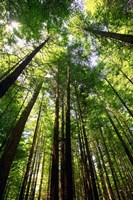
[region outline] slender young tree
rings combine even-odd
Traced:
[[[5,189],[6,184],[10,169],[16,153],[19,142],[21,138],[21,136],[23,132],[26,122],[31,111],[35,103],[40,91],[42,86],[42,82],[41,82],[36,89],[33,95],[28,104],[25,108],[20,117],[14,128],[13,128],[11,132],[10,137],[3,153],[0,160],[0,198],[2,199],[3,194]]]

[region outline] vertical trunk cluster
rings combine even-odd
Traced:
[[[97,155],[98,155],[100,160],[98,161],[101,162],[102,167],[104,171],[106,178],[105,180],[107,181],[108,191],[108,198],[112,200],[115,200],[115,198],[112,187],[110,181],[106,167],[105,162],[103,158],[104,157],[98,140],[97,138],[96,141]]]
[[[62,92],[62,114],[61,121],[62,119],[61,128],[61,174],[60,178],[61,182],[60,198],[63,200],[73,200],[74,198],[73,178],[72,177],[73,172],[72,171],[72,162],[71,145],[70,124],[70,67],[68,64],[67,71],[67,94],[66,115],[66,120],[65,122],[64,100],[64,95]],[[54,129],[53,148],[52,159],[51,176],[50,195],[50,199],[53,200],[58,200],[59,198],[59,70],[58,68],[56,83],[56,91],[55,112],[55,118]],[[66,122],[66,134],[65,131],[65,124]]]
[[[44,171],[44,162],[45,158],[44,147],[44,143],[45,139],[44,138],[44,134],[42,133],[38,130],[38,132],[35,145],[34,147],[33,156],[32,154],[32,159],[29,166],[29,171],[26,185],[24,193],[23,198],[20,198],[21,196],[18,198],[22,200],[23,199],[27,200],[30,199],[35,199],[36,192],[37,186],[37,184],[40,178],[39,173],[40,175],[39,171],[42,169],[40,185],[38,185],[39,189],[38,199],[40,198],[42,186],[42,174]],[[42,150],[43,148],[43,152]]]
[[[128,147],[122,137],[118,129],[110,115],[108,111],[106,110],[107,115],[111,124],[114,129],[114,130],[120,141],[129,159],[132,165],[133,165],[133,157]]]
[[[24,198],[24,194],[26,190],[26,187],[29,175],[31,163],[33,158],[33,155],[35,147],[36,141],[38,136],[38,132],[39,124],[41,113],[42,105],[42,101],[40,105],[40,106],[37,120],[35,129],[33,138],[32,145],[30,150],[30,154],[28,159],[28,163],[27,164],[25,174],[23,180],[23,182],[21,188],[20,197],[19,195],[19,200],[23,200]]]
[[[87,157],[89,164],[90,175],[91,179],[91,184],[92,190],[91,192],[91,188],[89,188],[90,192],[89,196],[92,193],[94,199],[99,199],[98,194],[95,175],[94,168],[94,166],[91,153],[90,148],[89,146],[86,132],[85,125],[83,117],[81,108],[80,101],[78,93],[76,86],[75,87],[75,92],[76,94],[78,107],[79,113],[80,118],[82,126],[83,136],[85,144],[86,149]]]
[[[130,162],[132,166],[133,161],[133,157],[132,157],[130,148],[127,144],[127,140],[129,143],[130,130],[122,116],[121,117],[120,113],[111,109],[112,108],[108,109],[107,108],[106,102],[101,99],[100,95],[97,95],[99,100],[100,100],[101,106],[107,121],[106,123],[100,119],[97,112],[95,112],[95,116],[97,119],[97,125],[99,128],[100,135],[95,138],[96,142],[95,149],[96,147],[96,162],[98,166],[101,161],[101,165],[102,164],[105,175],[106,186],[109,200],[110,199],[117,199],[115,198],[122,199],[131,198],[132,200],[132,195],[130,186],[130,177],[128,173],[127,176],[128,176],[127,180],[122,177],[126,177],[124,171],[125,170],[124,163],[126,158],[126,160],[129,168],[127,169],[130,169]],[[101,169],[99,166],[98,169],[98,170],[100,174]],[[124,153],[125,150],[125,155]],[[105,188],[104,191],[105,193]]]
[[[0,162],[0,198],[2,199],[3,194],[5,189],[6,184],[10,169],[16,153],[19,142],[27,120],[30,113],[35,103],[41,89],[42,85],[42,83],[40,83],[36,89],[33,95],[33,96],[24,110],[21,115],[18,121],[15,126],[12,130],[10,134],[10,137],[8,141],[4,151],[1,157]]]

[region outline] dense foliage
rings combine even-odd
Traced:
[[[132,96],[133,82],[132,78],[133,70],[132,54],[133,42],[132,17],[133,11],[133,6],[132,1],[120,0],[116,1],[100,0],[96,1],[48,0],[24,0],[12,0],[0,2],[0,113],[0,199],[10,200],[45,199],[56,200],[60,199],[65,200],[96,200],[100,199],[107,200],[128,200],[133,199],[133,189],[132,191],[133,179],[132,169],[133,161],[133,117]]]

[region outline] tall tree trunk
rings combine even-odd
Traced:
[[[0,99],[3,96],[10,87],[11,86],[13,85],[16,80],[22,72],[31,61],[34,56],[38,53],[43,46],[47,43],[50,38],[49,36],[45,41],[34,50],[33,50],[31,54],[27,56],[27,57],[14,71],[10,74],[1,82],[0,83]]]
[[[102,166],[102,162],[101,162],[98,150],[97,145],[97,143],[94,144],[96,149],[96,154],[97,166],[99,173],[100,181],[98,182],[101,182],[102,190],[102,194],[105,199],[110,199],[110,197],[109,197],[107,188],[106,183],[104,172],[103,170],[104,170]]]
[[[29,92],[29,90],[26,95],[20,108],[16,114],[11,127],[9,129],[9,131],[8,131],[2,144],[0,147],[0,151],[3,151],[4,147],[5,149],[6,143],[7,143],[10,136],[11,130],[13,129],[14,125],[15,124],[16,124],[17,119],[20,112],[23,107],[24,104],[28,96]]]
[[[95,35],[99,35],[106,38],[118,40],[124,42],[131,44],[133,44],[133,35],[125,34],[116,33],[112,32],[108,32],[94,29],[90,28],[84,28],[85,31],[93,33]]]
[[[59,68],[58,70],[56,79],[56,91],[55,114],[54,131],[53,147],[52,160],[51,176],[51,180],[50,195],[50,200],[58,200],[59,198]]]
[[[92,185],[94,199],[97,200],[99,199],[98,194],[96,183],[94,170],[92,160],[92,158],[89,145],[88,143],[87,136],[85,128],[85,124],[83,119],[81,107],[79,97],[78,92],[76,88],[76,85],[75,87],[75,91],[77,99],[78,107],[81,121],[82,125],[83,134],[86,148],[87,155],[89,163],[89,167],[91,175]]]
[[[100,145],[98,141],[98,139],[96,139],[97,147],[97,148],[99,152],[100,159],[102,163],[103,168],[105,172],[107,182],[109,191],[109,195],[111,199],[111,200],[115,200],[115,198],[112,187],[110,181],[106,167],[105,162],[103,158],[104,158],[104,156],[100,147]]]
[[[37,120],[35,129],[33,138],[32,145],[30,150],[30,154],[29,156],[27,165],[23,181],[20,194],[19,199],[19,200],[23,200],[24,198],[24,194],[26,187],[27,182],[30,168],[31,162],[33,155],[35,145],[37,136],[39,123],[41,114],[42,102],[41,102],[40,106]]]
[[[121,72],[123,75],[124,76],[125,76],[130,83],[133,84],[133,81],[124,73],[122,69],[118,67],[118,68]]]
[[[93,200],[92,191],[90,179],[89,174],[89,170],[87,164],[87,160],[86,160],[84,155],[83,150],[81,139],[80,132],[78,135],[80,150],[81,154],[81,158],[83,169],[83,174],[85,182],[85,187],[86,185],[85,190],[87,199],[85,200]]]
[[[126,178],[122,175],[124,175],[122,171],[121,173],[121,168],[119,167],[119,168],[117,167],[117,172],[118,173],[117,177],[120,178],[120,185],[119,183],[120,187],[122,184],[121,190],[120,188],[120,193],[122,200],[127,200],[125,198],[125,194],[129,195],[128,194],[128,188],[129,190],[128,185],[128,183],[127,185]],[[120,160],[118,156],[117,157],[116,159],[115,153],[117,150],[117,149],[111,147],[111,143],[113,145],[112,141],[110,144],[110,146],[112,149],[112,153],[113,159],[116,165],[117,166],[122,166],[122,162]],[[112,146],[114,147],[116,145]]]
[[[127,133],[125,129],[125,127],[123,127],[120,121],[114,113],[113,115],[114,119],[117,121],[118,125],[116,125],[116,127],[119,126],[123,133],[122,136],[124,136],[124,139],[125,137],[132,149],[133,140],[131,140],[129,133],[127,136]]]
[[[39,148],[38,151],[38,156],[36,162],[36,167],[34,173],[34,175],[32,179],[32,184],[29,198],[30,200],[34,200],[36,190],[37,182],[39,171],[41,161],[41,157],[42,153],[40,147],[37,148]]]
[[[64,120],[64,100],[62,95],[62,118],[61,122],[62,120],[61,131],[61,200],[64,200],[65,196],[64,198],[64,187],[65,179],[64,181],[65,169],[65,159],[64,155],[65,149],[64,144],[65,140],[64,135],[65,135],[64,130],[64,125],[65,127]]]
[[[66,117],[66,137],[65,154],[65,200],[73,200],[73,187],[72,170],[72,163],[71,146],[71,142],[70,125],[70,67],[68,63],[67,70],[67,100]]]
[[[86,155],[85,154],[84,146],[83,142],[84,144],[83,138],[81,138],[81,131],[79,126],[77,114],[76,113],[76,118],[78,130],[79,134],[78,132],[78,137],[80,152],[81,156],[82,172],[84,180],[85,194],[86,200],[93,200],[92,191],[90,179],[89,175],[89,171],[87,163]]]
[[[38,145],[39,141],[37,139],[37,143],[36,146],[33,156],[32,160],[33,159],[30,166],[30,171],[28,177],[28,181],[25,194],[25,198],[23,199],[27,200],[29,196],[30,190],[32,179],[34,173],[36,161],[37,155],[38,151],[37,153]]]
[[[133,165],[133,156],[131,154],[131,152],[130,152],[128,147],[122,137],[119,131],[111,117],[107,110],[106,109],[106,113],[110,121],[110,122],[112,125],[114,129],[116,134],[121,142],[122,145],[132,165]]]
[[[15,94],[13,96],[10,100],[6,107],[0,115],[0,120],[6,112],[8,109],[10,105],[11,107],[12,102],[14,101],[12,100],[16,100],[16,95],[18,94],[19,90],[20,89],[16,90]]]
[[[41,198],[42,185],[43,183],[44,172],[45,158],[45,153],[43,153],[42,167],[41,176],[40,184],[39,189],[38,200],[42,199]]]
[[[47,189],[47,200],[51,199],[50,198],[50,186],[51,172],[51,166],[52,162],[51,164],[51,158],[50,160],[49,163],[50,161],[49,170],[48,178]]]
[[[0,76],[0,80],[6,77],[18,64],[26,58],[26,56],[23,56],[25,57],[20,60],[8,70]]]
[[[109,80],[105,78],[105,79],[112,89],[118,98],[127,110],[129,114],[133,117],[133,113],[132,112],[128,107],[124,101],[120,96],[118,93],[111,84]]]
[[[113,114],[119,117],[120,122],[124,124],[124,128],[125,126],[128,131],[130,135],[131,139],[133,138],[132,131],[131,131],[129,126],[126,121],[117,109],[117,112],[116,110],[112,110],[111,108],[111,112],[113,112]]]
[[[30,113],[35,103],[39,93],[42,86],[42,84],[43,83],[39,84],[34,93],[33,96],[24,110],[21,115],[18,121],[12,131],[10,135],[11,135],[0,160],[0,199],[2,199],[2,198],[6,184],[9,173],[11,166],[12,163],[14,159],[14,157],[16,153],[19,142],[27,120]]]
[[[112,163],[112,162],[109,151],[108,150],[106,143],[106,140],[103,134],[101,127],[100,126],[100,131],[102,140],[103,142],[107,157],[110,168],[114,182],[115,187],[116,189],[117,195],[119,200],[121,200],[120,193],[119,194],[118,184],[115,176],[114,169]]]

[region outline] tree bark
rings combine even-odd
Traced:
[[[27,57],[14,71],[10,74],[1,82],[0,83],[0,98],[5,95],[5,94],[9,88],[13,85],[16,80],[22,72],[31,61],[34,56],[38,53],[43,46],[47,43],[50,38],[49,36],[45,41],[34,50],[33,50],[31,54],[27,56]]]
[[[16,153],[19,142],[27,120],[30,113],[34,105],[39,94],[40,90],[42,86],[42,82],[41,84],[39,84],[34,93],[33,96],[24,110],[21,115],[18,121],[12,131],[10,135],[11,135],[0,160],[0,198],[1,200],[5,189],[5,188],[7,180],[11,166],[12,163],[14,159],[14,157]]]

